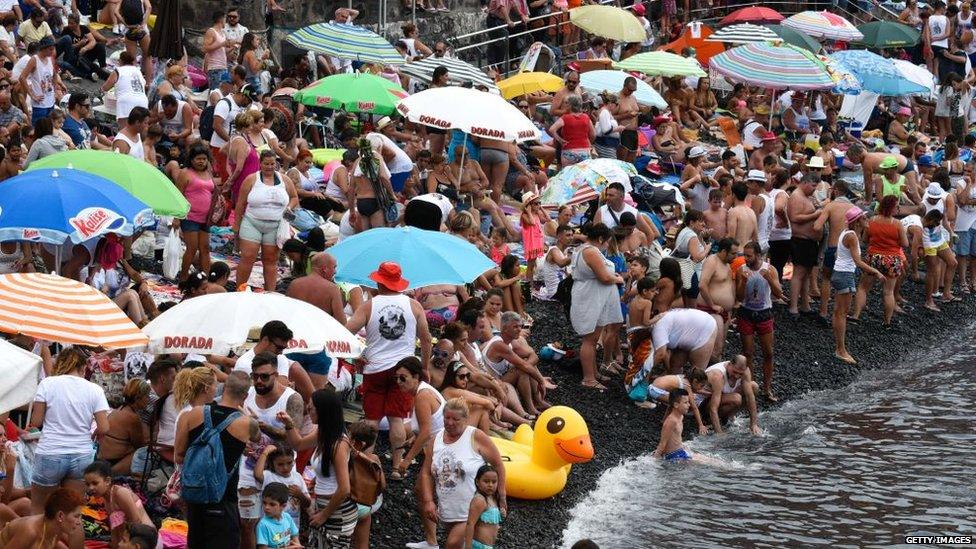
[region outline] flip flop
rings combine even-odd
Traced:
[[[856,365],[857,363],[856,359],[850,356],[850,360],[841,356],[840,355],[835,353],[835,358],[836,358],[848,364]]]
[[[593,389],[601,391],[605,391],[607,388],[598,381],[594,380],[592,381],[585,381],[581,382],[582,386],[589,389]]]

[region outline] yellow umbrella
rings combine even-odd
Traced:
[[[538,72],[523,72],[498,82],[497,85],[503,97],[507,100],[523,95],[530,94],[541,91],[549,93],[557,91],[562,87],[563,83],[562,79],[550,73]]]
[[[623,9],[611,6],[594,4],[580,7],[570,10],[570,19],[572,23],[589,33],[609,39],[626,42],[643,42],[647,37],[644,29],[636,17],[631,13]]]

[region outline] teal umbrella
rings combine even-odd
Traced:
[[[285,39],[297,47],[339,58],[386,65],[401,65],[405,63],[404,59],[386,39],[363,27],[348,24],[326,23],[317,23],[303,28],[288,35]]]
[[[778,24],[776,25],[768,25],[768,28],[778,35],[786,43],[809,51],[817,54],[821,48],[821,44],[815,39],[803,32]]]

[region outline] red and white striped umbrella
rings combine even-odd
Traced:
[[[32,273],[0,275],[0,332],[19,333],[45,340],[69,344],[97,346],[113,349],[145,346],[149,340],[114,302],[105,295],[94,288],[74,280],[51,274]]]

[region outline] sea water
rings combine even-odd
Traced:
[[[761,437],[750,436],[747,419],[740,417],[726,435],[700,437],[686,445],[689,450],[723,459],[729,466],[717,467],[694,464],[664,464],[646,455],[605,471],[594,490],[575,507],[561,544],[568,549],[576,539],[591,538],[603,549],[646,547],[887,547],[907,544],[906,536],[949,535],[976,536],[976,342],[954,348],[949,345],[909,364],[868,371],[846,389],[813,393],[760,415]]]

